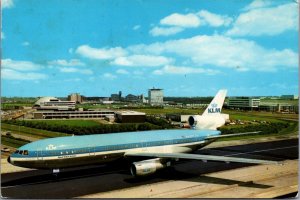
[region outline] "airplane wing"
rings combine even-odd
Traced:
[[[255,131],[253,132],[249,132],[239,133],[229,134],[221,135],[209,136],[205,138],[205,140],[218,139],[218,138],[231,137],[238,136],[247,135],[260,133],[263,131]]]
[[[206,162],[207,161],[213,161],[232,162],[244,163],[263,164],[282,164],[281,162],[275,161],[264,160],[252,159],[243,158],[231,157],[222,156],[206,155],[191,154],[181,153],[146,153],[140,152],[142,153],[125,153],[124,157],[151,157],[160,158],[179,159],[184,159],[201,160]]]

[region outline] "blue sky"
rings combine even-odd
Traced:
[[[71,93],[78,92],[86,96],[105,96],[122,91],[124,95],[131,94],[147,94],[147,90],[154,87],[164,89],[165,96],[213,96],[220,88],[227,88],[229,96],[248,95],[246,96],[269,95],[298,94],[298,2],[294,0],[165,0],[34,0],[2,0],[2,28],[1,32],[2,50],[1,85],[2,96],[66,96]]]

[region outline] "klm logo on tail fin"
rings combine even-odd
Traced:
[[[208,113],[221,113],[221,108],[218,107],[218,104],[214,103],[212,103],[211,106],[213,108],[209,108],[207,109]]]
[[[219,114],[221,113],[224,102],[227,92],[227,90],[219,90],[218,92],[212,101],[204,112],[203,115],[205,115],[210,114],[208,115],[215,114]]]

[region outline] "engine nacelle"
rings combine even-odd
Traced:
[[[131,165],[130,170],[132,175],[135,176],[144,176],[152,174],[156,172],[158,170],[167,167],[167,165],[160,162],[160,159],[153,159],[144,161],[136,162],[135,162]]]
[[[223,126],[225,123],[225,117],[220,114],[221,115],[197,115],[191,116],[188,118],[188,122],[192,129],[204,129],[215,130],[219,127]]]

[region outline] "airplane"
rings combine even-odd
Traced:
[[[211,161],[247,163],[264,164],[279,164],[279,162],[273,161],[222,156],[191,154],[193,152],[209,144],[219,138],[241,135],[253,134],[258,132],[241,133],[226,135],[221,135],[221,133],[217,128],[225,124],[226,115],[222,114],[221,111],[225,98],[227,90],[220,90],[209,105],[202,115],[189,116],[188,121],[192,129],[161,130],[130,132],[76,136],[71,136],[43,139],[24,145],[18,149],[7,158],[8,162],[14,165],[27,168],[44,169],[51,169],[54,174],[58,174],[60,169],[74,167],[107,163],[121,159],[130,160],[130,171],[133,176],[143,176],[155,173],[157,170],[171,166],[180,159],[188,159],[201,160],[205,162]]]

